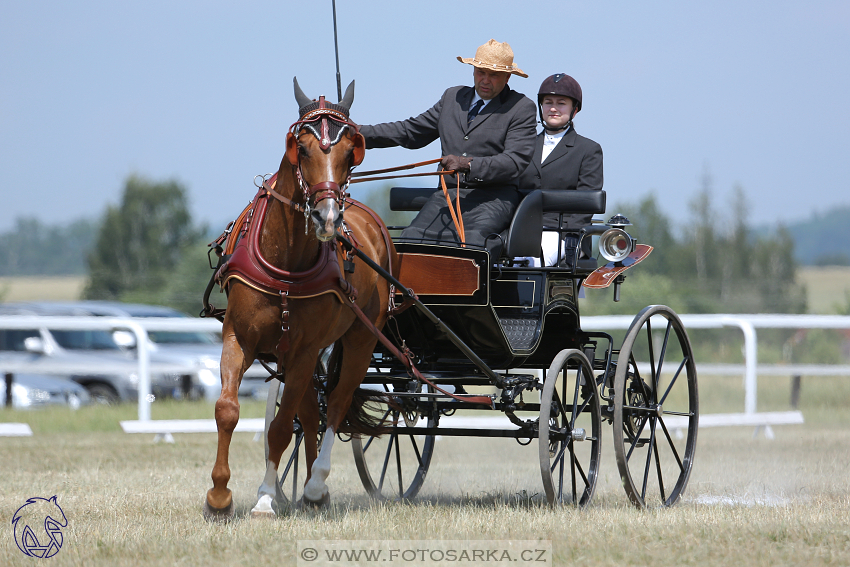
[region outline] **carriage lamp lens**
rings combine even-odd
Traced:
[[[607,260],[611,262],[619,262],[626,258],[634,249],[634,242],[630,235],[620,228],[611,228],[603,233],[599,241],[599,250],[601,255]]]

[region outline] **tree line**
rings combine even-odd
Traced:
[[[802,313],[806,311],[806,289],[796,281],[798,263],[794,255],[794,242],[786,228],[779,224],[773,231],[755,234],[750,229],[747,212],[749,208],[743,189],[739,186],[734,188],[728,203],[720,209],[716,206],[710,182],[706,182],[690,203],[690,216],[682,226],[676,227],[668,216],[663,213],[654,194],[649,194],[638,201],[617,203],[609,212],[623,212],[634,225],[627,229],[638,241],[655,247],[649,257],[641,264],[626,273],[629,280],[622,287],[623,302],[611,306],[609,297],[602,298],[597,291],[588,291],[593,313],[635,313],[635,307],[655,303],[664,303],[683,313]]]

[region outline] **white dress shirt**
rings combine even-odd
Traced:
[[[561,140],[565,134],[569,131],[569,126],[568,128],[555,134],[550,134],[544,131],[544,141],[542,151],[542,156],[541,163],[545,162],[545,161],[548,156]]]

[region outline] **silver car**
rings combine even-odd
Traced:
[[[12,407],[19,409],[31,409],[53,405],[65,405],[74,410],[83,405],[89,404],[91,400],[89,393],[83,386],[70,380],[47,375],[27,374],[11,374],[11,393]],[[0,407],[5,406],[7,402],[7,385],[4,380],[0,385]]]
[[[218,399],[221,388],[219,369],[222,345],[219,334],[204,332],[174,332],[150,331],[148,344],[152,366],[158,362],[174,365],[188,369],[178,373],[152,375],[152,390],[155,396],[166,396],[195,398],[200,397],[210,401]],[[0,305],[0,314],[6,314],[13,311],[18,314],[61,315],[78,315],[112,317],[169,317],[189,318],[185,314],[168,307],[103,301],[79,301],[75,302],[23,302]],[[240,396],[248,396],[264,400],[269,388],[265,381],[270,374],[256,361],[246,372],[239,390]],[[135,336],[127,332],[120,331],[113,333],[104,333],[111,336],[108,340],[131,357],[135,356]],[[139,385],[136,379],[135,389]]]

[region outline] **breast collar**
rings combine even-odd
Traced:
[[[216,281],[224,288],[234,279],[264,293],[272,295],[285,295],[291,298],[304,298],[333,293],[343,302],[347,301],[346,293],[351,286],[342,278],[336,244],[333,240],[321,243],[318,261],[312,268],[302,272],[285,271],[274,266],[260,253],[259,237],[268,207],[269,193],[261,187],[254,199],[251,212],[242,231],[242,237],[236,245],[230,258],[223,264],[216,275]]]

